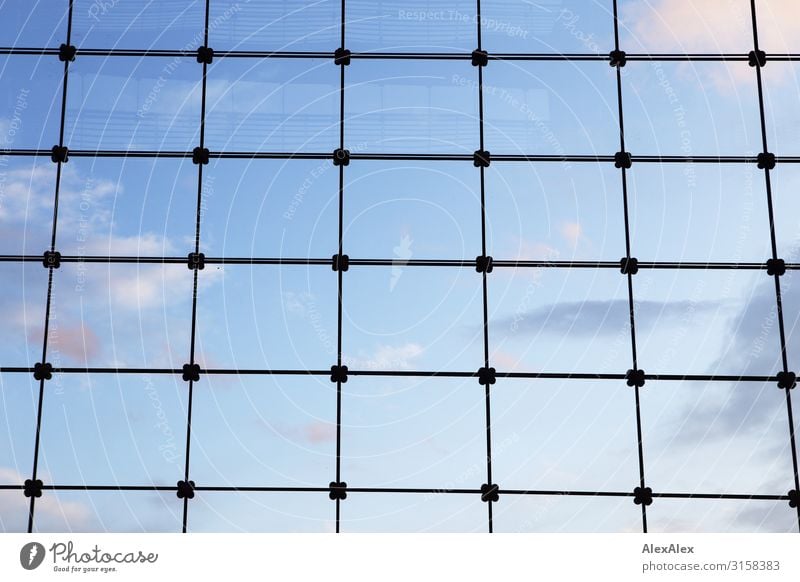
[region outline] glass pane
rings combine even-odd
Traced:
[[[758,103],[754,70],[745,62],[666,62],[652,63],[631,61],[626,65],[623,85],[626,147],[632,154],[681,156],[702,155],[749,155],[762,150]]]
[[[34,532],[118,532],[122,533],[153,532],[177,533],[181,531],[183,502],[177,498],[174,492],[132,491],[48,491],[36,502],[35,509]]]
[[[647,509],[649,533],[756,533],[760,532],[797,533],[797,517],[796,510],[789,507],[787,501],[698,500],[658,499]]]
[[[252,486],[327,487],[335,474],[336,412],[336,385],[325,376],[239,376],[207,375],[196,386],[193,401],[191,475],[198,485],[215,486]]]
[[[197,492],[189,507],[188,531],[193,532],[331,532],[335,531],[335,503],[329,499],[327,493],[249,492],[202,492]]]
[[[471,0],[379,0],[347,0],[347,48],[361,52],[373,51],[396,52],[470,52],[477,47],[477,32],[476,3]]]
[[[12,47],[34,47],[38,48],[57,47],[66,40],[66,29],[68,9],[68,0],[53,2],[22,0],[5,0],[2,5],[3,11],[3,17],[0,21],[0,45]]]
[[[481,4],[483,45],[489,53],[586,53],[607,55],[613,48],[613,16],[611,10],[611,3],[605,0],[482,0]]]
[[[641,407],[647,484],[657,491],[689,493],[784,494],[789,490],[793,481],[792,460],[789,442],[785,396],[773,383],[753,383],[648,382],[641,392]]]
[[[620,172],[610,164],[570,163],[513,163],[495,164],[486,174],[487,252],[497,260],[618,260],[625,254],[624,221]]]
[[[767,200],[764,185],[763,172],[757,169],[755,164],[635,164],[628,174],[629,207],[631,226],[632,254],[642,261],[751,262],[764,263],[771,253]]]
[[[348,497],[341,507],[341,532],[346,533],[358,532],[425,533],[445,533],[484,532],[488,531],[487,503],[482,502],[479,495],[459,494],[426,494],[348,493]]]
[[[538,532],[583,533],[636,533],[642,531],[641,509],[630,498],[569,496],[542,496],[504,495],[498,503],[493,504],[493,518],[494,531],[500,533],[534,533]]]
[[[210,3],[209,44],[216,50],[302,51],[323,51],[332,53],[339,46],[340,32],[341,0],[318,0],[300,3],[264,2],[243,2],[239,0],[215,0]]]
[[[29,478],[32,470],[39,390],[39,382],[33,379],[32,374],[6,373],[0,376],[0,401],[2,405],[2,422],[3,428],[0,432],[0,485],[19,485]],[[0,510],[0,527],[4,526],[3,522],[10,514]],[[14,491],[13,494],[22,497],[22,491]]]
[[[61,253],[82,256],[186,256],[193,248],[197,199],[197,170],[189,161],[170,159],[106,158],[74,158],[63,168],[59,199],[58,234],[57,247]]]
[[[43,57],[22,55],[0,56],[0,104],[0,145],[5,149],[51,149],[53,145],[58,143],[60,121],[63,72],[63,64],[54,56]]]
[[[46,158],[7,157],[0,165],[0,199],[2,203],[0,210],[0,254],[21,254],[40,255],[49,248],[52,235],[53,205],[55,196],[56,165]]]
[[[491,393],[493,434],[492,466],[494,480],[504,489],[540,490],[631,491],[639,479],[634,394],[623,381],[540,380],[500,379]]]
[[[346,71],[345,120],[346,142],[352,149],[384,153],[472,153],[479,148],[477,73],[467,61],[417,61],[393,60],[390,71],[379,61],[357,62]]]
[[[23,533],[27,532],[27,528],[30,500],[31,499],[24,497],[22,490],[0,490],[0,500],[3,510],[0,514],[0,532],[5,533]],[[8,470],[3,470],[0,476],[4,481],[13,478],[13,483],[18,485],[24,481],[24,477]]]
[[[640,367],[650,373],[695,374],[741,374],[774,375],[780,368],[780,348],[775,309],[774,280],[763,271],[726,270],[690,271],[641,270],[634,278],[634,294],[636,305],[637,347]]]
[[[778,256],[784,258],[788,262],[798,262],[797,254],[800,249],[800,205],[797,198],[797,193],[800,189],[800,165],[792,164],[784,164],[769,174],[772,188],[775,228],[778,247]]]
[[[188,361],[190,334],[192,291],[192,273],[183,265],[63,263],[54,276],[53,306],[51,315],[59,330],[51,335],[48,344],[62,359],[62,365],[101,367],[109,366],[163,368],[179,368]]]
[[[212,151],[289,151],[333,152],[338,143],[339,121],[339,67],[335,66],[332,59],[221,59],[214,61],[208,72],[206,124],[206,146]]]
[[[223,266],[208,266],[200,272],[197,305],[197,333],[196,340],[197,358],[203,368],[327,370],[336,362],[337,344],[337,275],[327,266],[270,266],[227,265]]]
[[[757,11],[759,38],[759,44],[761,49],[769,53],[797,53],[800,49],[800,43],[798,37],[798,5],[793,2],[789,2],[778,0],[763,0],[757,3]]]
[[[781,279],[782,310],[784,326],[788,361],[790,370],[798,369],[800,365],[800,273],[796,270],[789,270]],[[763,291],[764,302],[768,302],[770,298],[774,300],[774,295],[770,296],[765,284]],[[795,261],[794,256],[790,255],[789,260]],[[774,285],[770,289],[774,292]]]
[[[796,130],[800,123],[800,113],[796,105],[796,97],[800,89],[800,68],[793,62],[770,61],[768,66],[763,69],[762,77],[765,99],[765,109],[767,125],[768,150],[784,156],[797,155],[800,150],[800,139]],[[787,166],[780,166],[782,170]]]
[[[0,328],[0,360],[3,366],[21,366],[28,367],[41,360],[44,329],[48,276],[48,272],[41,263],[31,262],[20,263],[2,262],[0,266],[0,277],[4,282],[0,296],[0,313],[5,323]]]
[[[150,0],[144,3],[134,3],[115,0],[75,0],[73,11],[73,44],[81,48],[149,49],[194,50],[203,43],[204,9],[206,3],[202,0],[192,0],[181,2],[174,2],[170,0]]]
[[[622,49],[632,53],[638,52],[663,53],[677,52],[684,53],[746,53],[754,47],[749,2],[742,0],[733,1],[659,0],[652,2],[641,2],[637,0],[620,0],[621,27],[620,32]]]
[[[496,268],[489,279],[489,332],[492,364],[499,370],[523,372],[582,372],[623,373],[631,367],[629,308],[626,279],[616,269]]]
[[[44,398],[39,465],[43,481],[63,485],[150,485],[173,486],[184,474],[185,463],[186,405],[188,386],[178,375],[88,374],[60,374],[57,389],[47,390]]]
[[[352,487],[405,487],[478,489],[486,480],[486,461],[485,408],[482,386],[475,379],[354,377],[343,386],[342,409],[342,478]]]
[[[80,57],[70,66],[65,140],[70,149],[111,149],[191,151],[199,143],[199,130],[202,70],[193,57],[145,58],[115,57],[111,59],[96,57]]]
[[[352,369],[477,371],[483,361],[481,276],[470,268],[439,268],[407,266],[393,272],[391,267],[352,267],[343,278],[343,349],[348,366]]]
[[[338,171],[330,160],[226,160],[214,160],[203,172],[203,200],[201,234],[202,251],[212,256],[243,257],[256,257],[329,258],[338,250]]]
[[[478,171],[470,163],[426,162],[359,162],[345,173],[345,251],[358,258],[392,259],[398,263],[392,267],[393,279],[400,276],[405,261],[412,259],[455,259],[472,260],[481,253],[481,234],[480,179]]]
[[[605,62],[557,61],[550,62],[494,61],[489,64],[484,75],[484,98],[486,149],[495,154],[596,155],[609,155],[619,150],[619,135],[616,88],[613,70]],[[466,85],[477,93],[477,85],[469,80]]]

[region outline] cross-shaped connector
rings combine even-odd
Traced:
[[[348,379],[348,368],[345,364],[341,366],[335,365],[331,367],[331,371],[330,378],[331,382],[338,383],[336,382],[346,383]]]
[[[494,385],[496,382],[496,369],[493,367],[480,367],[477,373],[480,385],[486,385],[484,386]]]
[[[199,364],[187,364],[189,363],[183,365],[182,370],[182,377],[184,381],[199,382],[201,370]]]
[[[488,52],[484,50],[474,50],[471,55],[471,62],[473,66],[484,67],[488,65]]]
[[[187,481],[181,480],[177,482],[177,497],[180,499],[192,499],[196,493],[194,493],[195,487],[195,482],[191,480]]]
[[[42,496],[42,492],[43,484],[42,480],[38,479],[33,480],[30,479],[26,480],[25,479],[23,492],[25,497],[34,497],[38,498]]]
[[[345,272],[349,270],[349,256],[345,254],[337,254],[332,256],[332,270],[335,272],[342,271],[340,272]]]
[[[638,369],[630,369],[625,373],[626,382],[629,387],[635,387],[642,388],[645,384],[645,371]]]
[[[653,500],[652,489],[649,487],[637,487],[633,490],[634,496],[634,503],[637,505],[643,505],[648,506],[652,504]]]
[[[791,389],[795,388],[797,379],[795,373],[790,371],[781,371],[776,376],[778,387],[781,389]]]
[[[609,62],[610,66],[615,67],[624,67],[627,61],[626,52],[621,50],[614,50],[609,53]]]
[[[783,276],[786,272],[786,265],[783,259],[777,258],[779,259],[770,259],[766,261],[767,273],[770,276]]]
[[[773,170],[776,165],[776,156],[772,153],[768,152],[758,153],[757,160],[757,168],[764,170]]]
[[[625,151],[621,151],[615,153],[614,157],[615,167],[619,169],[630,169],[632,166],[632,161],[631,154]]]
[[[476,272],[481,273],[491,273],[493,270],[493,258],[490,256],[486,256],[482,255],[477,257],[475,262],[476,266]]]
[[[187,261],[187,265],[188,269],[193,270],[203,270],[205,266],[205,257],[204,253],[197,253],[193,252],[188,254]]]
[[[764,67],[767,61],[765,52],[761,50],[756,51],[750,51],[748,55],[748,62],[749,66],[754,67]]]
[[[342,65],[346,66],[350,65],[351,61],[351,51],[345,48],[340,48],[335,49],[337,50],[334,53],[334,61],[335,65]]]
[[[54,163],[64,163],[68,162],[69,158],[68,156],[69,152],[68,148],[65,146],[54,145],[51,149],[51,161]]]
[[[48,380],[52,379],[53,366],[49,363],[36,363],[34,366],[34,371],[33,375],[35,380]]]
[[[333,160],[334,166],[348,166],[350,162],[350,151],[346,149],[341,148],[337,148],[333,153]]]
[[[214,51],[212,48],[204,46],[199,46],[197,52],[196,59],[198,63],[205,64],[207,65],[213,63]]]
[[[197,147],[193,149],[192,158],[193,164],[198,165],[208,165],[210,157],[210,151],[206,148]]]
[[[491,162],[491,153],[486,150],[476,150],[473,155],[473,163],[475,167],[481,167],[485,168],[490,166]]]
[[[59,61],[64,62],[70,62],[75,60],[77,50],[75,46],[62,43],[59,48]]]
[[[343,482],[334,482],[329,483],[329,498],[332,500],[342,500],[346,499],[347,495],[346,489],[347,487],[347,483],[342,481]]]
[[[480,489],[481,491],[481,500],[484,502],[490,502],[488,501],[497,502],[499,499],[499,486],[496,484],[483,484]]]
[[[639,268],[638,263],[638,259],[634,257],[623,257],[620,261],[620,272],[625,275],[629,274],[634,275],[638,273]]]
[[[43,253],[43,258],[42,263],[45,268],[59,268],[61,263],[61,254],[56,251],[47,251]]]

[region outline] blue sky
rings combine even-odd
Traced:
[[[481,251],[479,172],[468,162],[353,161],[345,171],[344,251],[352,257],[398,259],[394,268],[352,267],[344,276],[343,352],[351,369],[474,371],[483,364],[481,278],[473,269],[411,267],[401,261],[412,259],[474,259]],[[773,385],[650,381],[641,393],[647,481],[656,491],[785,494],[793,484],[784,395]],[[334,477],[336,392],[327,377],[203,376],[194,393],[191,475],[198,485],[326,486]],[[342,476],[350,486],[476,488],[486,481],[483,387],[474,379],[352,377],[343,389]],[[630,490],[638,483],[634,400],[623,381],[500,380],[492,391],[494,480],[504,488]],[[187,384],[168,375],[69,375],[47,382],[39,469],[44,482],[172,485],[183,476]],[[639,366],[649,373],[775,374],[779,368],[773,281],[760,271],[642,271],[634,278]],[[490,362],[500,371],[625,372],[631,365],[626,279],[615,270],[497,269],[489,276]],[[182,265],[70,265],[55,270],[48,353],[54,366],[180,367],[189,360],[192,273]],[[328,369],[336,360],[336,275],[328,266],[208,266],[199,274],[197,356],[202,367]],[[771,255],[764,178],[753,165],[635,165],[628,173],[632,254],[641,260],[763,262]],[[495,163],[486,172],[487,252],[496,259],[617,260],[625,254],[620,172],[608,163]],[[190,160],[72,158],[63,170],[56,250],[69,255],[184,256],[193,249],[197,170]],[[209,256],[330,257],[337,250],[338,171],[322,160],[214,160],[204,169],[201,250]],[[630,63],[622,70],[627,147],[635,155],[746,155],[761,151],[755,72],[744,63]],[[346,144],[353,152],[470,154],[478,148],[477,70],[466,61],[355,60],[346,70]],[[491,62],[484,73],[486,148],[495,154],[612,154],[619,149],[615,73],[605,62]],[[190,150],[198,144],[200,67],[193,58],[79,57],[70,67],[65,142],[72,149]],[[209,68],[206,145],[213,151],[331,152],[338,144],[338,69],[327,59],[216,59]],[[483,47],[490,52],[575,52],[607,54],[614,46],[610,2],[483,0]],[[474,1],[348,1],[347,47],[354,51],[465,52],[475,49]],[[621,2],[621,45],[628,52],[749,52],[748,1],[730,10],[727,0]],[[339,2],[318,1],[296,10],[279,3],[212,0],[210,44],[214,49],[331,51],[338,46]],[[73,41],[80,48],[195,49],[202,41],[202,2],[75,1]],[[5,148],[50,148],[58,139],[62,64],[53,56],[1,56],[0,136]],[[37,504],[37,529],[48,530],[179,531],[182,505],[173,493],[47,493]],[[323,494],[199,494],[190,504],[189,531],[331,531],[335,505]],[[487,507],[476,496],[351,494],[342,505],[342,531],[485,531]],[[46,158],[1,157],[0,170],[0,254],[41,254],[49,245],[56,167]],[[496,531],[638,531],[641,513],[628,498],[504,498],[494,506]],[[47,273],[38,263],[2,263],[0,357],[3,366],[28,366],[40,360]],[[650,531],[790,531],[797,525],[787,503],[659,500],[648,509]],[[1,375],[0,483],[21,483],[31,471],[38,383],[23,374]],[[770,61],[764,70],[769,148],[778,155],[800,155],[797,65]],[[65,40],[65,15],[46,2],[0,1],[0,46],[57,46]],[[797,262],[799,168],[781,164],[772,174],[779,256]],[[800,12],[789,0],[758,0],[761,44],[770,53],[800,52]],[[791,273],[782,278],[790,369],[797,369],[798,284]],[[0,530],[25,529],[28,501],[18,492],[0,493]]]

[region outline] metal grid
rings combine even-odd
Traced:
[[[776,156],[768,148],[761,68],[769,61],[799,61],[800,54],[766,54],[759,49],[756,0],[750,0],[754,49],[748,54],[627,54],[621,49],[617,0],[610,0],[613,15],[614,49],[610,54],[488,54],[481,45],[481,0],[477,0],[476,50],[471,53],[429,53],[352,52],[346,49],[346,0],[341,0],[340,45],[334,52],[309,52],[213,51],[209,44],[209,0],[205,1],[203,44],[194,54],[179,50],[81,49],[72,46],[73,0],[68,0],[67,36],[60,48],[0,47],[0,55],[37,55],[58,58],[63,62],[63,83],[58,144],[51,149],[8,149],[3,154],[22,157],[49,156],[57,168],[50,248],[41,256],[1,255],[0,262],[40,262],[49,271],[41,361],[26,367],[0,367],[2,373],[32,374],[39,384],[35,442],[31,477],[22,484],[0,484],[0,490],[16,490],[30,498],[28,532],[33,530],[37,498],[49,491],[173,491],[183,502],[182,532],[187,532],[190,502],[196,491],[243,492],[325,492],[335,504],[336,532],[340,529],[340,508],[349,493],[435,493],[479,496],[487,505],[487,531],[493,531],[492,506],[502,496],[559,496],[626,497],[641,508],[642,531],[647,533],[647,507],[659,498],[688,499],[760,500],[787,503],[796,510],[800,529],[800,485],[791,394],[797,378],[788,365],[780,280],[787,270],[800,270],[800,263],[787,263],[778,256],[770,175],[776,164],[800,164],[800,157]],[[343,232],[344,176],[346,165],[363,160],[408,161],[432,160],[472,162],[479,173],[481,206],[481,255],[474,260],[406,260],[404,264],[415,267],[447,267],[476,268],[482,279],[483,343],[484,359],[478,371],[349,370],[342,360],[342,294],[348,266],[392,267],[394,260],[362,259],[346,256]],[[647,487],[639,394],[647,380],[776,383],[785,393],[794,480],[794,488],[785,495],[659,492]],[[202,375],[327,375],[336,386],[336,465],[334,479],[328,486],[310,487],[251,487],[196,485],[191,479],[190,455],[193,387]],[[598,379],[625,382],[632,389],[636,415],[639,482],[629,491],[545,490],[505,489],[492,479],[491,391],[498,378],[555,379]],[[184,479],[172,486],[43,483],[37,476],[45,385],[56,374],[151,374],[180,375],[188,386]],[[478,488],[384,488],[347,486],[342,474],[342,385],[349,376],[425,377],[475,378],[485,389],[486,482]],[[761,270],[774,279],[782,368],[773,375],[647,374],[637,360],[634,278],[640,269]],[[152,368],[54,367],[47,360],[53,273],[62,263],[185,264],[193,273],[190,361],[180,369]],[[490,362],[487,279],[495,268],[618,269],[627,278],[631,356],[631,369],[618,373],[497,372]],[[337,271],[337,358],[330,370],[286,369],[202,369],[195,361],[198,271],[213,264],[276,265],[301,265]],[[764,172],[772,254],[765,263],[721,262],[639,262],[632,254],[628,210],[627,170],[639,163],[755,164]],[[495,260],[486,253],[485,174],[493,163],[532,163],[563,162],[612,163],[620,170],[625,232],[625,254],[619,262]],[[188,256],[62,256],[57,249],[58,204],[63,164],[71,157],[104,158],[191,158],[197,167],[198,181],[194,249]],[[329,159],[338,169],[338,250],[332,258],[206,257],[200,250],[203,168],[212,159]],[[762,152],[756,156],[709,156],[637,155],[626,151],[621,70],[628,61],[747,61],[754,70],[759,104]],[[70,64],[76,58],[97,56],[178,57],[195,55],[202,68],[202,95],[198,147],[191,151],[69,150],[64,138]],[[597,61],[615,67],[620,150],[606,155],[491,155],[484,146],[483,69],[493,61]],[[214,152],[204,148],[208,65],[216,58],[269,59],[329,58],[340,68],[338,149],[332,153],[262,152]],[[348,151],[345,130],[345,71],[352,61],[365,60],[470,60],[477,70],[479,118],[477,149],[474,154],[386,154]]]

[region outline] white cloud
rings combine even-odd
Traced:
[[[80,502],[63,500],[51,492],[45,492],[41,498],[37,499],[35,507],[35,524],[37,529],[41,531],[85,531],[93,528],[94,520],[94,515],[88,506]],[[0,491],[0,523],[6,531],[24,531],[27,527],[27,514],[29,499],[24,497],[22,491],[18,490]],[[0,466],[0,482],[12,484],[22,484],[28,478],[21,475],[14,469]]]
[[[511,260],[556,260],[561,254],[559,250],[545,242],[529,240],[522,237],[514,237],[513,245],[510,252]]]
[[[336,425],[320,420],[313,420],[299,426],[278,428],[269,425],[270,429],[275,430],[288,439],[295,442],[301,442],[305,444],[314,445],[322,444],[336,441]]]
[[[98,336],[86,321],[73,324],[60,325],[56,327],[51,326],[51,332],[48,338],[48,348],[51,353],[58,351],[74,361],[86,363],[100,352],[100,342]],[[40,341],[37,334],[36,341]]]
[[[29,167],[12,169],[6,172],[2,187],[0,201],[0,222],[7,223],[15,223],[24,222],[29,218],[41,217],[47,213],[51,213],[54,195],[54,185],[55,173],[45,165],[32,165]]]
[[[739,0],[654,0],[648,1],[627,2],[622,9],[622,19],[628,33],[639,47],[628,49],[632,53],[642,48],[653,51],[671,52],[707,52],[712,51],[746,53],[752,45],[752,31],[748,2]],[[777,0],[786,6],[787,14],[797,11],[793,0]]]
[[[176,246],[171,239],[162,235],[151,233],[145,233],[140,235],[124,236],[113,235],[103,239],[96,238],[88,242],[85,248],[86,255],[96,254],[101,255],[128,256],[154,256],[171,255],[176,252]]]
[[[306,292],[285,291],[283,294],[283,301],[284,309],[291,315],[304,319],[310,316],[315,309],[314,305],[315,297],[312,293]]]
[[[560,224],[559,231],[561,235],[570,246],[576,247],[580,241],[580,240],[583,235],[583,231],[580,224],[575,222],[565,222]]]
[[[87,255],[124,255],[157,256],[172,254],[178,246],[168,237],[159,233],[144,231],[131,235],[111,234],[117,226],[112,211],[103,201],[122,195],[125,189],[121,183],[101,178],[88,178],[79,174],[74,168],[66,165],[62,175],[59,204],[59,231],[80,234],[85,243],[83,253]],[[26,223],[43,224],[49,232],[54,198],[55,174],[51,167],[42,164],[15,168],[7,172],[0,199],[0,222],[7,228],[20,227]],[[90,205],[91,212],[85,210]]]
[[[110,294],[112,302],[116,305],[133,309],[146,309],[163,305],[170,298],[173,285],[179,284],[184,277],[185,273],[179,271],[173,266],[147,266],[147,267],[136,269],[133,273],[117,274],[110,279]]]
[[[188,271],[184,265],[167,264],[165,265],[140,265],[135,268],[113,271],[113,276],[109,276],[108,271],[98,273],[96,277],[107,277],[109,300],[113,306],[133,310],[148,310],[191,301],[191,278],[187,276]],[[198,287],[202,289],[219,281],[223,276],[223,269],[205,270],[198,281]],[[87,284],[87,288],[93,288],[91,280]]]
[[[626,49],[630,52],[724,53],[747,54],[754,46],[750,6],[746,0],[636,0],[625,4],[621,11],[626,37],[622,39]],[[782,53],[797,52],[800,45],[800,3],[795,0],[765,0],[757,3],[759,47],[769,53]],[[721,93],[731,91],[731,81],[738,83],[753,83],[754,77],[753,70],[739,62],[693,68],[689,63],[683,68],[692,70],[692,75],[702,83],[707,79]]]
[[[366,354],[362,352],[355,356],[344,355],[343,358],[345,364],[354,369],[378,370],[409,369],[412,361],[422,355],[424,351],[423,347],[415,343],[408,343],[400,346],[379,345],[372,354]]]

